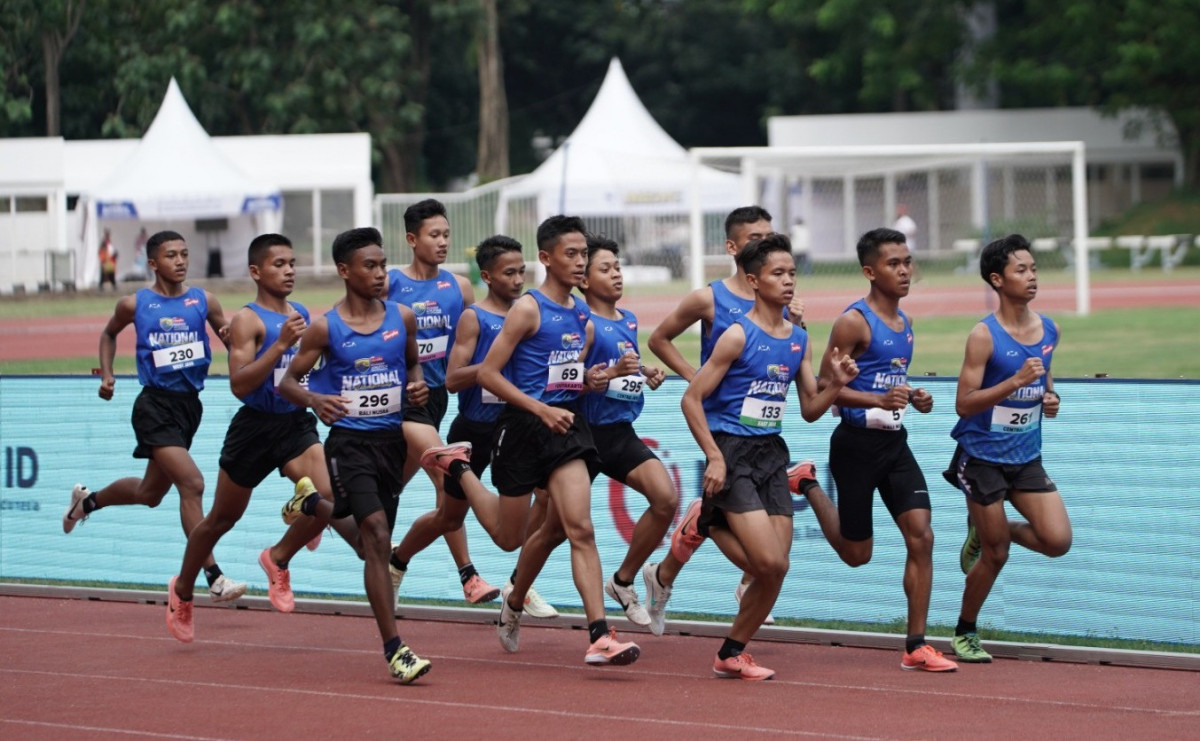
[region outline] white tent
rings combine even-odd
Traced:
[[[246,174],[213,144],[172,79],[156,117],[136,148],[117,167],[115,171],[88,194],[88,223],[84,225],[84,253],[79,261],[83,285],[95,284],[99,272],[97,251],[102,230],[111,229],[116,245],[131,245],[139,228],[145,227],[150,234],[163,229],[175,230],[187,239],[191,254],[190,277],[204,277],[208,263],[206,252],[218,252],[225,277],[246,275],[245,247],[257,233],[279,230],[282,200],[278,187]]]
[[[618,59],[614,58],[596,97],[583,119],[567,140],[530,175],[502,189],[496,228],[507,234],[507,202],[536,198],[538,221],[556,213],[584,216],[612,216],[671,215],[685,218],[691,189],[697,186],[704,210],[724,213],[738,206],[743,194],[740,177],[708,167],[701,168],[698,182],[694,182],[687,152],[664,131],[645,108],[630,84]]]

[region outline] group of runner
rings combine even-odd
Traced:
[[[364,584],[392,677],[409,684],[431,669],[396,633],[395,606],[410,561],[440,536],[448,542],[468,602],[501,601],[497,633],[505,651],[518,651],[521,616],[556,617],[532,586],[553,550],[565,541],[588,625],[587,664],[623,666],[640,658],[639,645],[621,641],[605,617],[604,594],[616,601],[631,622],[661,636],[674,579],[706,538],[745,574],[737,589],[738,612],[712,663],[716,676],[760,680],[775,676],[744,649],[770,614],[789,568],[794,494],[806,496],[829,544],[849,566],[865,564],[873,555],[872,500],[876,489],[900,530],[908,552],[902,582],[909,604],[902,669],[942,672],[958,667],[924,640],[933,574],[930,498],[923,474],[906,442],[905,410],[932,411],[933,396],[908,382],[914,331],[899,302],[909,291],[914,263],[902,233],[880,228],[863,235],[856,250],[870,291],[837,319],[815,374],[789,239],[773,232],[770,215],[757,205],[734,210],[725,221],[726,249],[737,265],[733,275],[690,293],[649,337],[650,350],[689,384],[680,407],[706,462],[700,494],[688,504],[661,563],[649,561],[675,519],[680,497],[664,465],[633,429],[647,392],[660,387],[666,372],[642,361],[636,315],[618,306],[623,294],[619,245],[570,216],[550,216],[536,231],[544,283],[526,292],[522,245],[507,236],[488,237],[474,254],[488,294],[477,303],[469,281],[444,270],[451,230],[443,205],[430,198],[404,213],[412,264],[388,271],[379,230],[359,227],[337,235],[331,250],[346,296],[317,318],[289,298],[295,286],[295,255],[287,237],[271,233],[253,239],[247,254],[257,297],[227,321],[211,293],[186,285],[187,245],[174,231],[152,235],[145,248],[155,284],[120,300],[100,340],[101,398],[113,398],[116,335],[134,323],[141,393],[134,405],[135,457],[149,458],[143,478],[123,478],[95,492],[76,484],[62,522],[65,533],[101,506],[158,503],[173,483],[188,543],[179,572],[168,584],[167,628],[179,641],[194,639],[193,583],[203,568],[214,602],[238,599],[247,588],[223,575],[211,551],[243,514],[253,490],[275,469],[296,483],[293,497],[282,507],[287,532],[259,556],[276,610],[294,610],[288,561],[331,525],[364,561]],[[1049,371],[1058,327],[1028,308],[1036,292],[1036,268],[1028,242],[1014,234],[984,248],[980,275],[997,293],[1001,307],[972,330],[956,397],[958,449],[947,478],[966,493],[970,524],[961,559],[967,580],[952,648],[960,661],[987,662],[975,621],[1013,542],[1054,557],[1070,548],[1070,524],[1058,492],[1040,464],[1040,418],[1056,416],[1059,402]],[[231,389],[243,403],[226,435],[212,508],[202,514],[203,476],[188,453],[202,414],[199,398],[212,357],[206,324],[228,345]],[[647,501],[621,565],[605,580],[591,519],[590,483],[601,473],[642,493]],[[820,488],[812,461],[792,462],[781,428],[793,380],[804,420],[814,422],[831,409],[841,417],[829,444],[837,504]],[[504,588],[492,587],[472,565],[462,524],[469,509],[500,549],[521,552]],[[434,509],[417,518],[397,544],[392,541],[399,493],[419,468],[426,468],[437,493]],[[693,368],[672,341],[694,323],[701,323],[701,367]],[[438,435],[451,392],[458,392],[458,411],[444,443]],[[1007,499],[1026,520],[1009,523],[1003,506]],[[490,464],[494,493],[479,479]],[[331,427],[322,446],[315,419]],[[641,572],[645,605],[634,583]]]

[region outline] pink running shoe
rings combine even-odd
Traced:
[[[178,576],[173,576],[170,580],[168,586],[168,609],[166,617],[166,622],[169,632],[178,640],[188,644],[194,640],[193,601],[184,601],[177,596],[175,589]]]
[[[640,657],[640,647],[631,642],[623,643],[618,641],[615,628],[610,628],[609,633],[591,644],[585,655],[585,662],[590,665],[626,665],[634,663]]]
[[[294,595],[290,586],[290,571],[278,566],[270,556],[270,548],[261,552],[258,560],[261,567],[268,577],[268,594],[270,603],[279,611],[285,613],[290,613],[294,611],[295,605]]]
[[[773,670],[758,665],[750,654],[745,652],[727,659],[715,658],[713,666],[713,673],[719,678],[731,678],[754,681],[767,680],[771,679],[776,675]]]
[[[815,464],[810,460],[804,460],[787,469],[788,482],[790,491],[795,495],[800,496],[803,494],[802,487],[803,482],[808,481],[816,482],[816,477]]]
[[[469,464],[473,445],[469,442],[459,442],[443,446],[430,448],[422,454],[420,461],[421,466],[432,471],[437,471],[449,475],[449,465],[456,460],[465,462]]]
[[[698,532],[698,520],[702,507],[702,498],[696,498],[689,505],[671,537],[671,552],[681,564],[686,563],[694,552],[706,538]]]
[[[463,586],[463,591],[466,601],[473,604],[478,604],[493,601],[500,595],[500,589],[488,583],[479,575],[475,573]]]
[[[901,668],[910,671],[918,670],[932,672],[955,672],[959,666],[954,662],[944,658],[943,654],[926,643],[910,653],[904,653],[902,657]]]

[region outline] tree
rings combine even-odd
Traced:
[[[1131,109],[1142,110],[1142,124],[1154,128],[1167,143],[1177,143],[1183,155],[1185,183],[1200,188],[1200,46],[1194,41],[1200,34],[1200,0],[1123,0],[1114,3],[1095,0],[1005,0],[997,3],[998,30],[992,42],[981,48],[978,65],[970,71],[975,84],[992,75],[999,83],[1002,105],[1088,105],[1110,114]]]
[[[476,52],[480,91],[479,102],[479,126],[477,172],[481,182],[509,177],[509,142],[508,107],[503,75],[503,62],[499,39],[499,22],[496,0],[480,0],[483,12],[476,43]]]

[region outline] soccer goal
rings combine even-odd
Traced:
[[[855,246],[859,235],[876,227],[902,227],[925,275],[978,279],[978,253],[989,240],[1019,232],[1031,240],[1043,268],[1074,271],[1075,311],[1082,316],[1090,312],[1088,223],[1085,152],[1083,142],[1035,142],[1027,143],[881,146],[696,148],[689,151],[696,172],[705,165],[741,175],[745,202],[763,205],[773,214],[775,228],[791,236],[798,265],[811,284],[837,283],[839,276],[858,276]],[[730,264],[719,233],[701,211],[699,188],[691,191],[689,281],[697,288]]]

